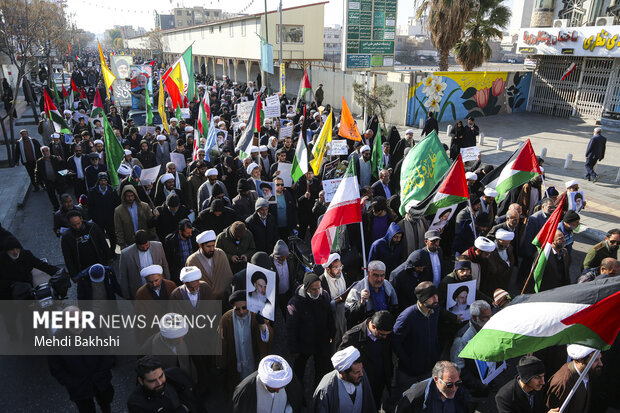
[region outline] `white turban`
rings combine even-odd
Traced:
[[[209,176],[213,175],[217,176],[218,174],[218,172],[216,168],[210,168],[205,172],[205,176]]]
[[[156,265],[151,265],[144,268],[140,271],[140,275],[143,279],[151,275],[156,274],[163,274],[163,270],[161,266],[154,264]]]
[[[365,145],[361,147],[360,152],[361,153],[362,153],[366,151],[370,151],[370,147],[367,145]]]
[[[515,235],[514,232],[509,231],[502,229],[498,229],[495,234],[496,239],[499,240],[507,241],[511,241],[513,240]]]
[[[285,359],[277,355],[268,355],[261,360],[258,367],[258,377],[263,384],[273,389],[279,389],[288,385],[291,381],[293,376],[293,372],[290,366]],[[273,370],[272,367],[274,363],[278,363],[282,366],[282,370]]]
[[[174,117],[170,119],[171,124],[173,122],[178,122],[178,119]]]
[[[494,243],[492,241],[485,237],[479,237],[475,240],[474,247],[485,252],[492,252],[494,251],[496,247]]]
[[[131,150],[125,149],[124,151],[124,155],[132,155],[132,154]]]
[[[255,168],[259,168],[259,165],[254,162],[251,162],[246,169],[247,174],[250,175],[252,174],[252,172]]]
[[[498,192],[495,189],[487,187],[487,188],[484,189],[484,195],[490,197],[496,197],[498,196]]]
[[[567,346],[567,353],[570,358],[574,360],[579,360],[584,358],[591,354],[595,349],[581,345],[575,344],[571,344]]]
[[[175,180],[175,177],[171,173],[167,173],[161,176],[160,180],[163,184],[169,180]]]
[[[104,142],[102,140],[98,139],[96,139],[93,143],[95,144],[93,145],[102,144],[103,146]],[[53,135],[52,136],[53,138]]]
[[[65,110],[64,109],[63,114],[67,114],[71,115],[72,113],[72,111],[70,110]]]
[[[180,281],[184,283],[199,280],[202,278],[202,274],[200,269],[194,266],[190,266],[188,267],[184,267],[180,272]]]
[[[121,175],[128,176],[132,174],[132,170],[131,167],[126,164],[120,164],[119,168],[117,169],[117,173]]]
[[[575,179],[565,182],[565,185],[566,189],[567,189],[573,186],[578,185],[578,181]]]
[[[334,253],[330,254],[326,263],[322,264],[323,268],[328,268],[333,262],[337,260],[341,260],[341,258],[339,254],[337,253]]]
[[[259,149],[261,151],[259,152],[264,152],[268,151],[268,149],[266,145],[261,145]]]
[[[360,358],[360,352],[354,346],[350,346],[346,348],[335,353],[331,358],[332,363],[335,369],[339,372],[343,372],[350,368],[354,362]]]
[[[250,150],[250,153],[257,153],[261,150],[258,149],[260,148],[256,146],[252,146]]]
[[[57,133],[52,133],[51,137],[54,138],[60,138],[60,135]],[[95,143],[96,145],[96,140]]]
[[[407,129],[405,133],[406,134],[413,134],[414,132],[414,130],[412,129]]]
[[[214,231],[212,230],[208,230],[201,233],[196,237],[196,241],[198,244],[202,244],[217,240],[216,239],[216,236]]]
[[[467,172],[465,176],[466,176],[466,180],[477,180],[478,178],[477,174],[472,172]]]
[[[183,316],[179,314],[175,313],[167,313],[160,319],[159,324],[160,332],[163,337],[169,339],[175,339],[183,337],[188,333],[188,326]]]
[[[247,126],[246,123],[243,122],[239,124],[239,128],[242,128]]]
[[[160,141],[164,141],[166,140],[166,136],[164,135],[158,135],[156,139],[156,140]]]
[[[186,133],[193,132],[194,128],[191,126],[186,126],[184,130]]]

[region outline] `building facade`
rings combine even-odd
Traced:
[[[341,58],[342,42],[342,28],[340,25],[336,25],[333,27],[326,27],[325,26],[323,36],[324,60],[330,62],[340,62]]]

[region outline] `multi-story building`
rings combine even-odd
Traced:
[[[222,17],[222,9],[208,9],[201,7],[193,7],[191,8],[175,8],[171,11],[174,18],[175,28],[189,27],[221,19]]]
[[[155,18],[155,27],[163,30],[175,28],[175,22],[174,15],[170,14],[162,14],[156,13]]]
[[[324,27],[323,37],[324,49],[324,60],[331,62],[340,62],[341,58],[342,46],[342,29],[340,25],[336,25],[333,27]]]

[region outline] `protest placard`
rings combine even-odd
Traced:
[[[293,127],[294,126],[288,126],[286,127],[281,127],[280,132],[280,139],[283,139],[287,137],[292,137]]]
[[[278,171],[281,173],[277,176],[283,179],[285,188],[286,187],[292,187],[292,181],[291,174],[292,164],[288,163],[286,163],[278,162]]]
[[[330,142],[330,146],[328,150],[328,155],[347,155],[348,153],[348,149],[346,140],[334,140]]]
[[[264,107],[263,111],[264,111],[265,118],[275,118],[280,117],[280,107],[281,106],[278,105],[274,106],[268,106]]]
[[[140,181],[141,185],[147,185],[156,181],[160,170],[160,166],[150,168],[146,169],[142,169],[140,176]]]
[[[471,146],[473,147],[461,148],[460,150],[462,157],[463,162],[474,161],[478,160],[478,157],[480,153],[479,148],[475,146]]]
[[[254,103],[253,101],[245,101],[247,102],[242,102],[238,104],[237,109],[237,114],[239,119],[244,122],[247,122],[251,113]]]
[[[279,96],[276,94],[265,98],[266,107],[267,106],[280,106]]]
[[[323,189],[325,192],[325,201],[327,202],[331,202],[342,179],[331,179],[329,180],[324,180],[322,181]]]
[[[179,153],[171,152],[173,153],[170,153],[171,160],[176,166],[179,171],[183,171],[186,167],[186,163],[184,155]]]

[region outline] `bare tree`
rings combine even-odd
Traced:
[[[388,85],[376,86],[370,90],[366,90],[365,84],[353,82],[354,98],[357,104],[363,107],[365,106],[369,116],[378,115],[381,120],[384,129],[387,129],[385,123],[385,112],[396,105],[392,99],[393,91],[392,87]]]

